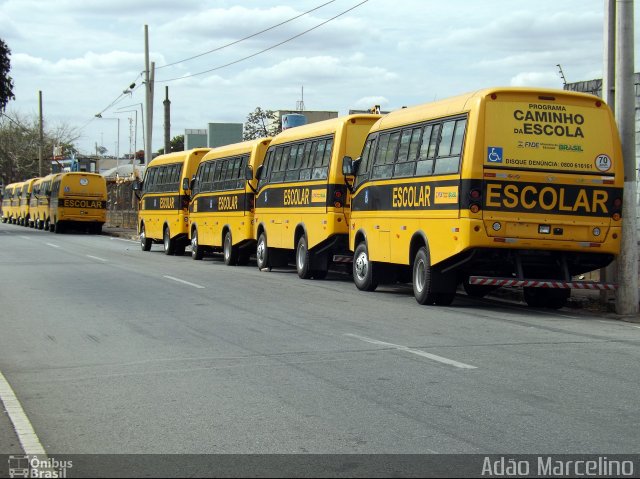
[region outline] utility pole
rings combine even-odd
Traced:
[[[164,108],[164,150],[165,154],[171,152],[170,135],[170,109],[169,90],[168,86],[165,87],[166,96],[163,102]]]
[[[39,169],[39,176],[42,177],[44,176],[44,170],[43,147],[43,116],[42,95],[42,91],[39,91],[39,142],[38,147]]]
[[[155,63],[151,62],[151,68],[149,65],[149,50],[148,25],[145,25],[144,29],[145,51],[145,103],[147,120],[146,125],[145,150],[145,163],[147,166],[152,159],[152,137],[153,115],[153,87],[155,68]]]
[[[616,71],[615,94],[615,114],[621,139],[624,165],[624,176],[623,213],[621,245],[621,252],[618,258],[618,288],[616,298],[616,313],[625,316],[637,315],[639,311],[638,276],[638,249],[636,209],[637,193],[635,147],[635,99],[634,76],[634,15],[633,0],[617,0],[616,7]]]
[[[604,0],[604,57],[602,89],[602,97],[609,107],[614,111],[615,95],[615,48],[616,4],[615,0]],[[614,260],[610,265],[600,270],[600,280],[603,282],[615,282],[617,277],[617,260]],[[613,298],[612,292],[602,290],[600,294],[601,303],[606,304],[609,298]]]

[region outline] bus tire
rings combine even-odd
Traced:
[[[63,225],[61,221],[56,221],[53,230],[55,234],[62,234],[63,232]]]
[[[362,291],[374,291],[378,285],[378,278],[375,269],[374,263],[369,260],[367,246],[365,242],[361,242],[357,246],[354,253],[353,268],[353,276],[354,282],[358,289]]]
[[[413,272],[412,276],[413,280],[413,286],[414,296],[417,302],[422,305],[431,304],[435,303],[436,297],[432,291],[432,282],[431,280],[432,274],[430,262],[430,257],[428,247],[423,246],[416,253],[413,264]]]
[[[175,251],[175,241],[171,238],[169,226],[165,226],[163,230],[163,243],[164,251],[165,255],[173,255]]]
[[[193,260],[203,260],[204,252],[201,246],[199,246],[198,239],[198,233],[195,227],[192,233],[191,244],[191,256]]]
[[[150,251],[152,244],[152,240],[146,237],[145,227],[144,224],[141,226],[140,235],[140,240],[141,250],[144,251]]]
[[[261,232],[259,236],[256,249],[256,253],[257,267],[261,270],[265,268],[270,268],[269,248],[268,248],[266,236],[265,232]]]
[[[298,275],[301,279],[309,279],[312,277],[311,262],[311,254],[308,249],[308,245],[306,235],[302,234],[298,240],[296,248],[296,267]]]
[[[223,244],[223,256],[225,265],[229,266],[237,264],[238,260],[238,248],[233,246],[232,235],[231,231],[227,230],[224,237]]]

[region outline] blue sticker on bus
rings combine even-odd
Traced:
[[[490,163],[502,163],[503,159],[503,148],[501,147],[490,147],[492,146],[488,147],[488,152],[487,161]]]

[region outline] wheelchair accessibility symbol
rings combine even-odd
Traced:
[[[488,154],[487,161],[490,163],[502,163],[503,153],[503,148],[501,147],[488,147]]]

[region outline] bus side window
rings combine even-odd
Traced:
[[[300,181],[310,180],[312,175],[312,170],[314,157],[318,142],[309,140],[305,143],[303,161],[302,159],[301,169],[299,177]]]
[[[411,129],[406,129],[402,131],[397,161],[394,168],[394,177],[405,177],[414,175],[416,166],[416,159],[421,132],[421,128],[415,128]]]
[[[355,181],[354,187],[359,185],[365,181],[369,178],[369,171],[371,163],[371,159],[373,156],[372,152],[374,151],[373,147],[375,142],[375,137],[368,139],[364,146],[363,151],[360,157],[360,164],[357,171],[357,175]]]
[[[245,187],[246,181],[244,178],[244,173],[248,164],[249,158],[248,156],[242,156],[240,160],[237,177],[236,178],[236,184],[235,189],[242,189]]]
[[[270,149],[267,154],[262,166],[261,175],[259,179],[257,188],[259,189],[268,183],[270,173],[270,169],[274,152],[274,150]]]
[[[422,137],[422,141],[419,152],[415,176],[428,176],[432,174],[437,141],[440,125],[436,124],[437,125],[427,125],[424,129]]]
[[[270,181],[271,183],[282,182],[284,179],[285,174],[284,169],[286,166],[286,162],[289,148],[278,147],[275,153],[274,162],[271,169]]]
[[[461,147],[466,124],[466,120],[460,120],[445,122],[442,129],[442,136],[438,150],[438,155],[434,170],[434,174],[454,174],[459,172]]]
[[[380,135],[374,160],[374,164],[371,176],[372,179],[383,179],[391,177],[393,169],[393,163],[387,163],[388,159],[392,161],[395,154],[396,147],[399,139],[399,132],[392,133],[394,134],[386,133]]]
[[[285,175],[285,181],[298,181],[300,177],[300,168],[305,144],[301,143],[293,146],[290,151],[288,166],[287,171]]]
[[[319,140],[316,151],[316,155],[313,164],[313,172],[311,175],[311,179],[316,180],[323,180],[327,178],[328,167],[325,164],[329,165],[329,158],[331,158],[331,148],[332,140]]]

